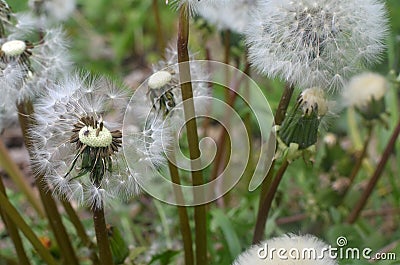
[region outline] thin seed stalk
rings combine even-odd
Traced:
[[[347,219],[347,223],[353,224],[357,219],[360,213],[365,206],[369,198],[373,191],[373,190],[382,174],[386,164],[395,147],[397,139],[400,133],[400,119],[391,136],[379,162],[374,173],[373,174],[366,188],[361,197]]]
[[[108,236],[108,232],[105,219],[104,210],[103,206],[99,207],[101,208],[93,208],[92,212],[93,214],[93,218],[98,248],[99,249],[100,263],[102,265],[112,265],[113,263],[112,255]]]
[[[95,245],[90,239],[87,234],[85,229],[79,217],[76,212],[68,201],[64,200],[61,200],[61,201],[66,212],[69,218],[69,219],[74,226],[76,230],[78,236],[81,240],[84,245],[90,249],[90,257],[92,261],[93,264],[100,264],[99,259],[96,253],[96,249]]]
[[[192,243],[192,239],[188,215],[186,207],[182,206],[177,206],[180,223],[180,229],[182,237],[184,249],[185,265],[194,265],[194,257]],[[173,161],[168,161],[168,165],[171,177],[173,183],[179,185],[181,184],[178,169],[175,163],[175,159],[174,154],[172,151],[169,155],[169,159]],[[176,187],[174,185],[174,191],[177,202],[180,203],[184,202],[184,198],[180,186]]]
[[[264,234],[266,221],[268,216],[268,212],[263,211],[262,209],[266,204],[264,200],[267,196],[271,188],[272,182],[274,178],[274,171],[275,161],[273,161],[269,171],[261,186],[257,216],[256,224],[253,237],[253,244],[259,243],[261,241]],[[288,107],[294,91],[294,85],[286,84],[282,95],[276,112],[274,117],[274,121],[275,125],[281,125],[285,118]],[[275,137],[270,136],[268,145],[270,149],[275,143]],[[276,132],[271,132],[272,134]]]
[[[188,137],[188,141],[192,170],[192,181],[194,186],[199,186],[205,183],[204,182],[202,171],[196,169],[200,168],[199,161],[197,160],[200,156],[199,143],[197,130],[197,126],[195,118],[195,111],[193,101],[193,94],[189,62],[188,44],[189,36],[189,26],[188,7],[186,2],[180,7],[178,40],[177,44],[179,68],[180,79],[185,119],[186,121],[186,129]],[[207,259],[207,235],[206,212],[206,206],[204,205],[194,206],[195,229],[196,259],[196,265],[204,265],[208,264]],[[202,199],[203,193],[194,193],[195,200]]]
[[[0,207],[0,215],[3,220],[5,226],[13,242],[16,252],[18,260],[20,265],[30,265],[30,263],[23,246],[22,241],[17,228],[15,224],[10,219],[7,215],[7,213],[2,211],[1,206]],[[1,193],[7,198],[5,187],[2,180],[2,178],[0,175],[0,193]]]
[[[37,187],[38,187],[40,196],[47,216],[49,221],[50,226],[53,232],[56,239],[57,243],[60,248],[62,256],[66,264],[78,264],[78,260],[75,253],[63,223],[55,201],[50,192],[49,193],[50,189],[47,184],[44,180],[42,175],[37,175],[35,181]],[[20,125],[23,133],[25,144],[30,154],[31,144],[28,133],[32,120],[28,119],[33,113],[33,107],[31,102],[23,102],[17,106],[18,108]]]
[[[5,211],[11,220],[22,232],[30,242],[38,254],[43,260],[45,262],[49,265],[55,265],[59,264],[54,260],[48,249],[46,249],[27,223],[23,219],[15,208],[8,200],[4,194],[0,192],[0,204],[1,208]]]

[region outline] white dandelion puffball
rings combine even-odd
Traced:
[[[204,18],[211,24],[215,25],[219,30],[224,30],[228,29],[240,34],[244,34],[246,27],[251,16],[252,16],[253,10],[256,6],[257,0],[236,0],[234,1],[224,1],[216,2],[212,5],[203,5],[198,8],[198,13]],[[221,10],[225,10],[222,13]]]
[[[58,84],[49,85],[48,89],[38,99],[34,106],[35,112],[34,117],[35,125],[30,131],[30,135],[33,145],[33,165],[37,174],[41,174],[53,189],[54,194],[93,208],[100,208],[114,198],[126,199],[138,193],[138,188],[135,178],[128,169],[121,149],[122,141],[122,118],[127,102],[126,93],[105,78],[91,78],[87,75],[82,77],[76,75],[67,78]]]
[[[43,40],[38,43],[33,43],[23,40],[26,36],[19,38],[14,34],[0,40],[1,53],[0,60],[0,77],[2,85],[0,87],[1,91],[8,94],[18,91],[15,95],[13,104],[31,99],[45,87],[49,80],[53,80],[69,71],[71,64],[68,49],[68,43],[64,31],[60,28],[54,28],[46,31],[43,37]]]
[[[192,15],[197,14],[198,10],[210,5],[217,5],[221,3],[226,3],[231,2],[237,0],[166,0],[166,5],[170,4],[176,9],[180,9],[182,5],[186,4],[188,6],[189,14]]]
[[[246,35],[246,39],[249,49],[249,60],[258,70],[270,77],[279,77],[290,83],[304,88],[309,87],[322,87],[326,89],[337,89],[342,87],[345,80],[358,69],[371,64],[377,61],[385,47],[383,42],[388,32],[387,14],[383,2],[378,0],[260,0],[257,9],[249,23]]]
[[[351,79],[345,90],[344,90],[342,95],[345,105],[348,106],[362,107],[368,104],[373,99],[377,101],[383,98],[385,94],[388,89],[388,84],[384,76],[376,73],[371,73],[367,72],[355,76]]]
[[[329,256],[328,245],[316,237],[311,235],[297,236],[299,235],[288,234],[265,241],[257,245],[254,245],[244,252],[234,261],[233,265],[314,265],[336,265],[339,263]]]

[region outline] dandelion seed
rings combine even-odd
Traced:
[[[299,1],[283,0],[260,0],[258,9],[252,17],[247,30],[247,39],[250,61],[259,71],[271,77],[279,77],[290,83],[297,85],[303,88],[316,86],[326,89],[336,89],[342,87],[346,79],[360,67],[366,66],[378,61],[385,46],[383,42],[388,32],[387,17],[383,2],[376,0],[327,0],[303,0]]]
[[[126,199],[138,193],[138,188],[126,165],[121,149],[122,139],[121,124],[117,121],[110,122],[111,116],[121,120],[125,104],[121,104],[121,97],[116,99],[108,96],[115,93],[116,89],[112,83],[103,78],[91,79],[88,75],[81,77],[77,75],[68,78],[61,83],[48,88],[38,100],[35,106],[35,113],[34,118],[37,124],[31,129],[30,134],[33,143],[35,156],[33,160],[34,167],[38,174],[43,174],[45,179],[52,187],[56,195],[75,200],[80,204],[94,208],[98,208],[109,202],[111,198],[117,198]]]

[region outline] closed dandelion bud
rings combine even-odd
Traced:
[[[386,112],[386,108],[385,103],[384,96],[388,88],[388,84],[384,76],[374,73],[363,73],[352,78],[344,91],[342,95],[344,104],[348,106],[354,107],[366,120],[382,119]]]
[[[359,68],[374,63],[380,59],[380,55],[385,47],[383,43],[388,31],[387,15],[383,2],[375,0],[299,0],[295,1],[289,0],[260,0],[255,12],[251,17],[246,35],[249,51],[250,62],[261,72],[271,77],[278,77],[292,84],[302,87],[322,87],[328,89],[342,88],[346,79]]]
[[[108,236],[114,264],[123,264],[125,260],[129,254],[129,249],[119,229],[116,227],[108,225],[107,228],[108,232]]]
[[[233,265],[314,265],[338,265],[338,262],[326,251],[330,246],[318,238],[312,235],[300,235],[288,234],[279,237],[273,238],[252,246],[240,255],[233,263]],[[301,255],[305,253],[312,253],[309,255]],[[286,251],[280,251],[281,249]]]
[[[328,112],[328,106],[329,104],[325,97],[324,92],[318,88],[310,88],[303,91],[298,98],[297,102],[291,113],[288,114],[278,132],[280,148],[287,149],[288,155],[289,155],[288,159],[295,158],[296,152],[312,148],[317,140],[318,130],[321,120]]]

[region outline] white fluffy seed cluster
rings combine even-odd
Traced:
[[[4,1],[2,1],[2,5],[0,18],[4,31],[4,35],[0,40],[0,48],[1,52],[0,65],[0,91],[3,97],[0,103],[0,113],[8,113],[17,112],[15,105],[28,100],[33,100],[45,87],[49,80],[54,80],[65,73],[69,71],[71,63],[68,51],[68,45],[64,31],[60,28],[51,28],[44,26],[37,28],[35,20],[27,19],[28,15],[13,14]],[[14,115],[0,115],[0,131],[6,128],[12,123],[17,122]],[[43,39],[39,42],[30,41],[40,31],[44,34]]]
[[[37,174],[42,174],[46,180],[51,186],[55,195],[74,201],[81,205],[96,208],[108,205],[116,198],[125,200],[140,192],[134,175],[129,170],[121,149],[109,157],[113,166],[106,170],[99,187],[90,180],[89,173],[78,177],[82,161],[79,157],[74,165],[74,161],[78,152],[76,144],[70,142],[74,127],[81,117],[92,117],[99,122],[104,117],[104,126],[96,137],[96,130],[90,127],[83,127],[79,133],[79,140],[90,147],[99,148],[108,146],[111,142],[111,131],[123,129],[121,123],[128,97],[124,91],[105,78],[92,78],[88,74],[84,75],[75,74],[58,83],[48,84],[47,89],[43,92],[34,105],[35,111],[34,118],[36,122],[35,126],[31,129],[30,134],[33,144],[33,167]],[[108,122],[112,115],[112,122]]]
[[[379,74],[375,73],[366,72],[361,74],[360,74],[353,77],[348,84],[342,94],[344,105],[349,106],[362,107],[367,105],[373,99],[377,101],[383,98],[385,94],[388,89],[388,85],[387,81],[385,77]]]
[[[318,109],[318,116],[323,117],[321,116],[325,116],[328,112],[329,108],[329,104],[327,99],[323,90],[319,88],[310,88],[303,90],[302,93],[301,92],[300,97],[302,101],[301,108],[302,106],[303,113],[309,113],[317,107]]]
[[[244,252],[234,261],[233,265],[277,265],[275,264],[284,265],[338,265],[337,261],[330,257],[324,249],[328,249],[329,246],[321,240],[314,236],[310,235],[299,235],[290,234],[279,237],[273,238],[256,245],[254,245]],[[301,254],[306,250],[311,250],[315,250],[317,254],[317,258],[302,258]],[[286,250],[286,259],[279,258],[277,251],[271,253],[272,248],[277,250],[282,249]],[[300,253],[300,257],[294,257],[289,255],[289,251],[292,253]],[[264,249],[263,251],[259,251],[260,249]]]
[[[247,25],[252,15],[254,9],[256,8],[257,0],[237,0],[233,1],[217,1],[211,5],[203,5],[198,8],[198,13],[204,18],[211,24],[215,25],[219,30],[224,30],[228,29],[232,31],[240,34],[244,34]]]
[[[361,67],[370,65],[380,59],[380,55],[385,47],[383,43],[388,31],[388,24],[387,15],[383,2],[379,0],[301,0],[297,1],[289,0],[259,0],[257,10],[252,16],[247,29],[246,38],[249,50],[249,57],[252,64],[261,72],[271,77],[279,77],[288,82],[304,88],[317,86],[326,89],[337,89],[342,88],[346,79]]]

